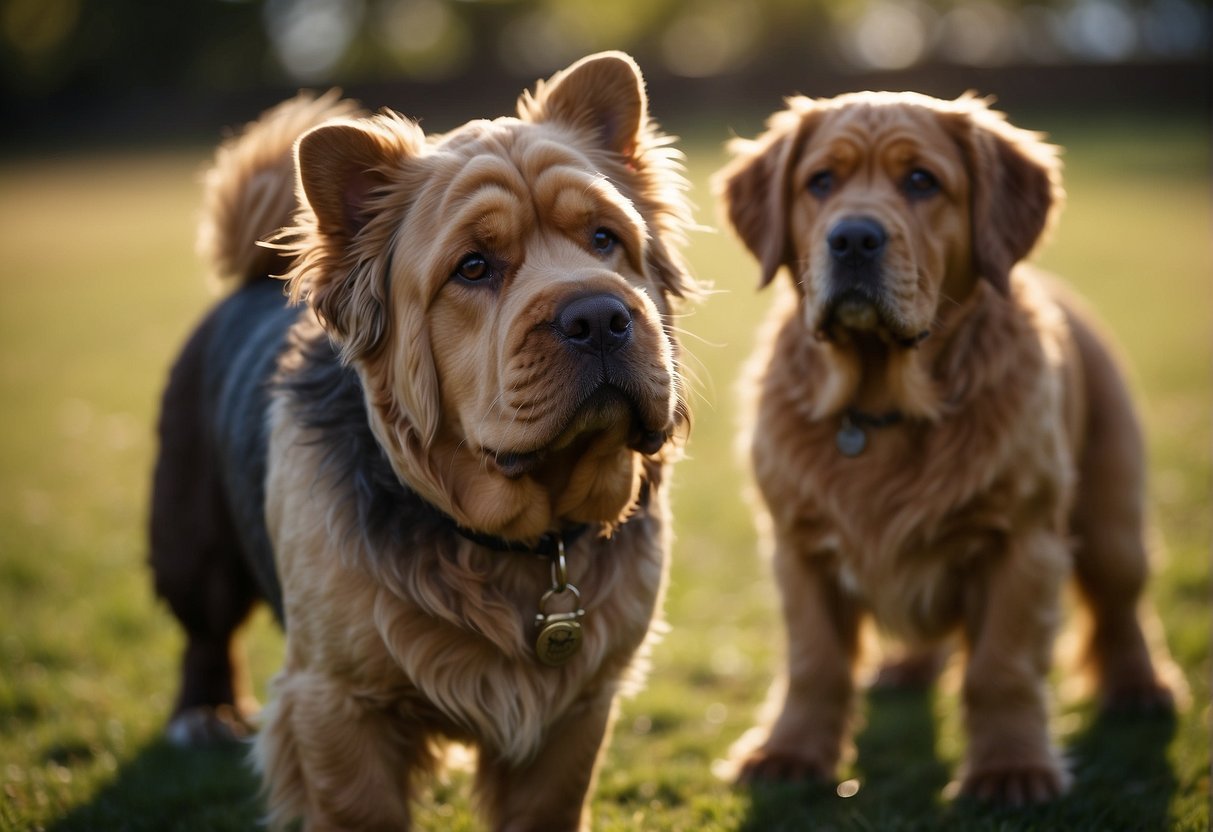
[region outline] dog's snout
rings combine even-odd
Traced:
[[[611,294],[595,294],[574,299],[561,308],[556,319],[556,329],[569,344],[582,351],[593,353],[609,353],[625,345],[632,337],[633,321],[629,309],[620,298]]]
[[[829,233],[827,240],[830,251],[835,260],[845,265],[858,266],[873,262],[882,254],[887,240],[887,233],[881,224],[875,220],[867,217],[853,217],[841,220],[835,224]]]

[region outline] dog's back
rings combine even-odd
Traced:
[[[319,98],[301,96],[282,104],[221,146],[207,175],[198,248],[216,276],[237,286],[196,328],[173,366],[165,391],[158,430],[160,447],[154,474],[150,523],[151,558],[156,590],[186,627],[188,637],[182,687],[169,728],[170,739],[184,743],[243,732],[243,674],[231,658],[230,639],[259,597],[268,600],[281,620],[281,597],[263,517],[269,385],[288,331],[300,312],[287,304],[281,282],[272,278],[290,265],[276,250],[258,243],[290,223],[297,207],[292,152],[296,137],[312,126],[353,112],[353,106],[330,95]]]

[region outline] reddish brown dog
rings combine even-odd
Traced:
[[[882,630],[906,641],[919,660],[899,669],[931,675],[937,646],[958,633],[966,655],[962,694],[969,741],[960,792],[1015,803],[1053,799],[1067,788],[1068,776],[1049,738],[1047,683],[1063,588],[1071,571],[1093,620],[1086,651],[1107,706],[1171,706],[1171,694],[1158,677],[1137,615],[1148,567],[1143,535],[1143,447],[1130,399],[1104,338],[1074,300],[1023,262],[1051,223],[1062,194],[1056,150],[970,97],[945,102],[917,95],[864,93],[828,100],[792,99],[757,140],[734,143],[735,158],[718,179],[730,222],[762,266],[763,285],[784,269],[796,290],[776,307],[753,365],[752,455],[757,484],[771,519],[789,650],[782,709],[760,743],[740,760],[742,779],[830,778],[848,742],[861,623],[870,616]]]

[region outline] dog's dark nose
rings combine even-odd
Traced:
[[[827,240],[831,253],[835,260],[845,265],[856,266],[868,264],[879,258],[883,251],[887,240],[887,235],[881,224],[871,218],[863,217],[845,218],[836,223],[829,233]]]
[[[606,354],[624,346],[632,337],[632,316],[622,300],[612,294],[595,294],[574,299],[561,308],[556,317],[556,328],[569,344],[585,352]]]

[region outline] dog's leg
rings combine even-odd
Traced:
[[[965,626],[969,650],[963,694],[969,742],[961,783],[962,794],[1014,805],[1040,802],[1058,797],[1068,787],[1068,778],[1049,739],[1046,677],[1050,667],[1053,641],[1060,614],[1060,591],[1067,569],[1069,553],[1061,536],[1042,529],[1020,535],[992,560],[984,575],[975,575],[974,587],[966,597]]]
[[[1084,656],[1094,672],[1100,688],[1103,708],[1113,711],[1164,711],[1173,708],[1172,692],[1157,677],[1139,615],[1148,570],[1146,552],[1138,512],[1117,513],[1112,506],[1126,495],[1107,493],[1125,489],[1119,482],[1094,479],[1081,498],[1084,504],[1076,512],[1075,532],[1078,540],[1075,553],[1075,572],[1080,596],[1091,615],[1091,625]]]
[[[187,633],[180,692],[166,732],[170,741],[185,746],[244,737],[248,734],[247,713],[255,708],[242,653],[235,646],[234,635],[251,610],[258,592],[246,566],[230,516],[221,494],[213,450],[205,440],[200,360],[202,339],[198,336],[188,345],[173,370],[164,397],[159,427],[160,449],[154,476],[150,526],[150,559],[157,593],[164,598]]]
[[[1171,708],[1172,692],[1158,680],[1138,613],[1153,614],[1142,600],[1148,572],[1144,514],[1145,458],[1142,438],[1130,397],[1117,368],[1095,336],[1079,319],[1070,320],[1082,356],[1088,415],[1084,432],[1086,443],[1079,462],[1079,479],[1072,519],[1075,542],[1075,572],[1079,592],[1093,619],[1085,654],[1100,685],[1104,706],[1110,709],[1147,710]],[[1171,667],[1160,641],[1156,647],[1160,664]],[[1181,679],[1172,671],[1172,680],[1181,685]]]
[[[595,775],[601,748],[613,722],[612,693],[601,691],[589,699],[575,704],[568,713],[549,729],[547,742],[534,759],[523,765],[512,765],[482,751],[477,776],[477,790],[480,803],[491,828],[497,832],[571,832],[588,828],[588,817],[584,805]]]
[[[782,707],[765,741],[741,761],[739,781],[806,781],[832,778],[848,738],[854,698],[854,663],[857,657],[860,616],[858,605],[842,588],[832,568],[802,555],[798,550],[781,542],[775,554],[775,572],[781,595],[788,642],[787,686]]]
[[[408,830],[410,823],[409,803],[414,772],[435,765],[421,730],[414,730],[416,723],[402,718],[398,705],[378,705],[355,696],[345,685],[322,674],[286,670],[274,682],[274,698],[264,711],[264,724],[255,739],[254,760],[262,775],[271,826],[278,829],[301,817],[308,832],[326,830]]]
[[[175,555],[184,562],[171,569],[156,569],[156,587],[186,631],[186,645],[182,660],[180,691],[166,730],[167,739],[177,746],[193,746],[244,739],[252,732],[250,720],[259,707],[252,693],[246,659],[236,635],[257,600],[257,592],[236,548],[219,545],[211,547],[197,542],[180,546]],[[194,568],[185,568],[189,561]]]

